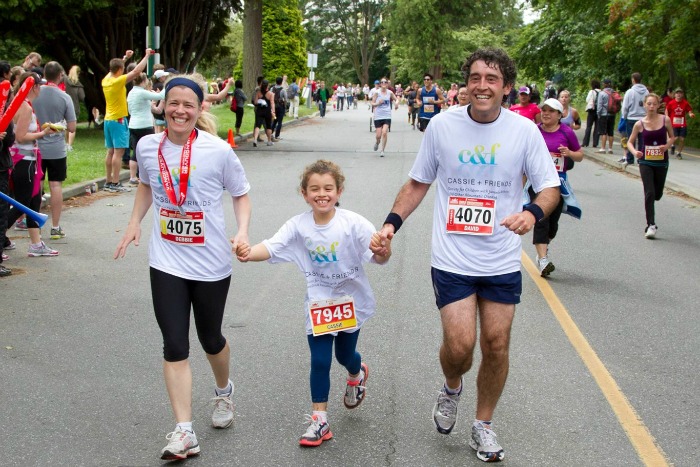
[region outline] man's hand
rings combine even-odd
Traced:
[[[528,211],[524,211],[508,216],[499,224],[519,235],[523,235],[529,232],[533,228],[536,221],[534,214]]]

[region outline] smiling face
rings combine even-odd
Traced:
[[[544,126],[551,126],[556,125],[559,123],[561,116],[560,112],[546,105],[541,108],[541,119]]]
[[[174,142],[181,144],[187,139],[194,128],[198,118],[202,111],[202,107],[196,94],[189,88],[182,86],[175,86],[167,92],[165,107],[165,115],[168,126],[168,131],[170,139]]]
[[[343,190],[339,190],[335,179],[332,174],[328,173],[322,174],[314,173],[309,176],[306,188],[302,190],[302,194],[305,200],[311,207],[314,214],[314,218],[317,223],[325,223],[331,219],[335,211],[335,206]]]
[[[472,111],[472,117],[476,122],[487,123],[493,121],[497,118],[500,112],[503,95],[509,93],[512,86],[504,84],[503,76],[499,69],[495,66],[489,66],[482,60],[476,60],[470,67],[467,85],[468,93]]]

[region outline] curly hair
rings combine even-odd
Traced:
[[[514,85],[517,75],[517,69],[514,62],[503,49],[489,47],[478,49],[468,57],[462,69],[466,81],[468,81],[471,65],[475,62],[481,60],[485,62],[487,66],[497,68],[503,76],[504,86]]]
[[[339,166],[331,161],[325,160],[317,160],[317,161],[307,166],[301,176],[300,190],[303,194],[306,191],[310,177],[314,174],[324,175],[329,174],[334,178],[338,191],[343,190],[345,178]],[[339,202],[335,205],[338,206]]]

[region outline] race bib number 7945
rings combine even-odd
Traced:
[[[311,321],[313,335],[316,336],[339,331],[353,329],[357,327],[357,320],[354,305],[354,299],[350,296],[346,296],[335,299],[319,300],[309,302],[309,313]]]
[[[475,198],[457,197],[452,196],[448,198],[446,231],[449,233],[475,235],[492,235],[494,231],[495,219],[495,208],[496,200]]]

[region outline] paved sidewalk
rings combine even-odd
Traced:
[[[695,200],[700,201],[700,150],[686,147],[683,152],[683,160],[678,160],[674,156],[670,156],[669,169],[666,180],[665,187],[674,191],[682,193]],[[613,147],[613,154],[602,153],[598,153],[598,148],[587,147],[583,149],[586,157],[619,169],[623,169],[623,165],[617,161],[624,157],[624,152],[620,144],[620,138],[616,135]],[[625,166],[624,170],[632,175],[639,176],[638,164]],[[583,139],[585,127],[585,123],[580,130],[576,131],[579,141]]]

